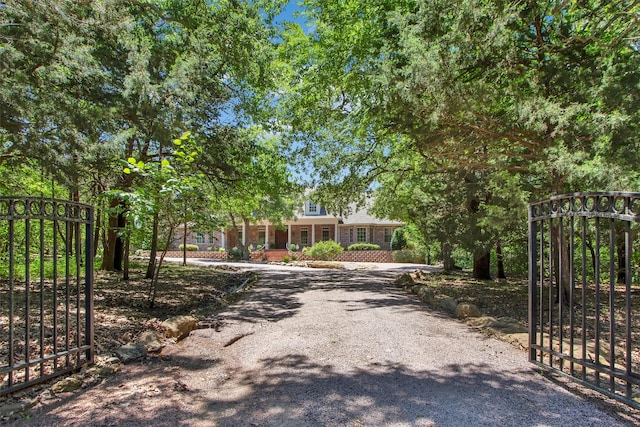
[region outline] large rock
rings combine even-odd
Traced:
[[[399,286],[406,288],[412,287],[415,283],[413,278],[411,274],[409,273],[404,273],[396,279],[395,283]]]
[[[454,315],[458,304],[457,301],[452,298],[446,298],[441,301],[441,305],[444,310],[450,315]]]
[[[465,319],[471,317],[480,317],[481,313],[477,306],[473,304],[467,303],[459,303],[455,309],[454,316],[459,319]]]
[[[141,359],[147,356],[147,350],[143,343],[135,342],[133,343],[129,343],[117,349],[116,353],[119,358],[123,363],[127,363],[133,361]]]
[[[434,294],[432,290],[431,290],[426,286],[419,286],[415,293],[420,299],[422,301],[428,304],[432,304],[434,301]]]
[[[68,377],[54,384],[51,388],[51,392],[55,393],[72,392],[77,390],[81,388],[83,383],[81,379],[74,377]]]
[[[165,345],[161,340],[161,338],[156,331],[144,331],[138,339],[137,342],[145,346],[146,350],[151,353],[159,352]]]
[[[165,336],[171,338],[183,339],[189,335],[191,331],[197,329],[198,321],[195,317],[191,316],[175,316],[168,319],[161,323],[161,327],[165,330]]]

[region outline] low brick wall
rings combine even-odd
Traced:
[[[372,251],[344,251],[336,261],[349,262],[362,262],[393,263],[392,252],[387,250],[374,250]],[[283,250],[275,250],[271,251],[265,251],[253,252],[250,259],[257,260],[261,260],[266,259],[270,261],[282,261],[286,255],[289,259],[306,260],[312,260],[312,258],[300,252],[290,252]],[[227,252],[209,251],[186,251],[187,258],[199,258],[227,260]],[[165,257],[178,258],[183,258],[183,251],[168,251]],[[143,252],[143,256],[149,256],[149,252]]]
[[[227,253],[223,252],[213,251],[187,251],[186,254],[187,258],[203,258],[212,259],[227,260]],[[167,251],[166,257],[173,258],[183,258],[183,251]],[[147,257],[151,254],[147,251],[141,253],[143,256]],[[162,252],[158,252],[158,258]]]

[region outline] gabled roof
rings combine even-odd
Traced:
[[[384,218],[379,218],[372,215],[368,212],[368,202],[366,207],[359,209],[358,210],[354,204],[350,206],[352,213],[342,218],[342,223],[346,225],[379,225],[402,226],[405,224],[399,221],[391,220]]]

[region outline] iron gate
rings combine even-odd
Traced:
[[[630,405],[640,407],[640,290],[639,282],[640,256],[639,224],[640,220],[640,193],[580,193],[556,196],[550,199],[529,204],[529,360],[542,367],[562,374]]]
[[[68,201],[26,197],[0,197],[0,396],[76,369],[86,362],[93,362],[94,354],[93,329],[93,207]]]

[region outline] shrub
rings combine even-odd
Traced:
[[[297,256],[293,255],[292,254],[291,259],[292,261],[296,261],[297,260]]]
[[[393,261],[399,263],[424,263],[424,258],[419,252],[412,250],[404,249],[406,250],[400,250],[392,252]]]
[[[284,256],[283,258],[283,262],[285,263],[289,263],[290,262],[290,258],[288,256]]]
[[[226,251],[224,247],[223,247],[221,247],[217,250],[221,253],[227,252]]]
[[[353,244],[349,246],[348,246],[347,250],[350,251],[359,251],[376,250],[380,250],[380,246],[376,244],[366,243],[356,243],[358,244]]]
[[[391,242],[391,246],[392,250],[402,250],[408,247],[407,240],[405,234],[405,230],[402,228],[397,228],[394,232],[392,236]]]
[[[295,252],[298,251],[298,245],[297,245],[294,243],[293,243],[289,245],[289,251]]]
[[[306,254],[314,259],[326,261],[335,259],[344,251],[343,247],[339,244],[333,241],[325,241],[316,243],[313,247],[305,247],[302,252]]]
[[[227,254],[227,258],[231,260],[237,261],[242,259],[243,257],[243,252],[242,250],[235,247],[234,248],[230,250]]]
[[[197,245],[193,244],[187,244],[186,247],[186,251],[198,251],[199,249],[199,247]],[[184,245],[181,244],[179,247],[179,250],[183,251],[184,249]]]

